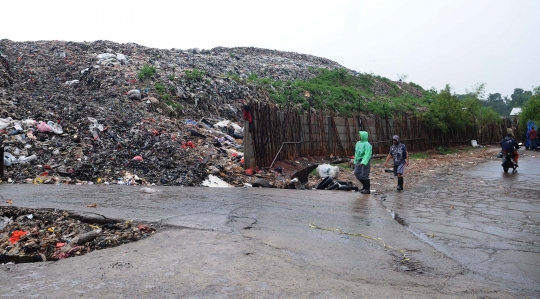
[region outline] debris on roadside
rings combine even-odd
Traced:
[[[18,263],[57,260],[86,254],[93,251],[112,247],[146,238],[158,230],[151,225],[143,223],[136,224],[132,221],[127,221],[112,219],[100,219],[99,223],[91,221],[92,217],[84,217],[64,211],[53,209],[39,209],[8,207],[0,207],[0,264],[9,262]]]

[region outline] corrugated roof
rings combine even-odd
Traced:
[[[510,111],[510,116],[520,115],[519,114],[521,113],[522,109],[520,108],[512,108],[511,113]]]

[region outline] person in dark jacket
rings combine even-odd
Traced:
[[[514,160],[515,162],[515,166],[518,167],[518,161],[519,155],[517,150],[519,147],[518,143],[512,138],[512,134],[508,134],[505,138],[501,140],[500,144],[502,148],[503,151],[507,151],[509,153],[513,153]]]
[[[409,165],[409,157],[405,144],[401,143],[398,135],[393,135],[393,143],[391,147],[388,155],[384,164],[385,167],[390,158],[393,158],[393,166],[394,176],[398,176],[398,185],[397,190],[399,191],[403,190],[403,175],[405,167]]]
[[[360,139],[356,144],[355,147],[354,165],[355,163],[354,173],[355,177],[359,180],[363,187],[360,192],[363,194],[370,194],[370,179],[369,177],[370,173],[372,150],[372,145],[368,141],[368,132],[364,131],[360,131],[358,132]]]

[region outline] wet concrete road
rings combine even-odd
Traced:
[[[0,185],[0,205],[10,198],[16,206],[66,209],[83,213],[94,213],[108,217],[160,223],[165,229],[151,237],[138,242],[54,262],[0,266],[0,298],[135,298],[253,298],[532,298],[539,297],[539,223],[540,215],[537,192],[527,179],[538,179],[537,158],[528,157],[522,160],[518,175],[502,181],[502,169],[488,164],[467,173],[455,169],[435,175],[428,181],[421,182],[411,191],[378,195],[361,195],[355,192],[228,188],[187,188],[157,187],[161,192],[153,194],[142,194],[139,187],[119,186],[72,186]],[[404,219],[408,226],[402,226],[393,219],[391,211]],[[90,209],[86,205],[96,203],[98,208]]]
[[[464,171],[453,169],[438,173],[431,178],[416,185],[413,189],[406,192],[383,195],[383,204],[394,211],[406,224],[408,229],[418,237],[468,269],[505,288],[512,290],[517,294],[540,298],[540,157],[537,152],[521,151],[520,166],[515,173],[504,174],[499,160],[493,160],[469,170]]]

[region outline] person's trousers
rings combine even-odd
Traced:
[[[365,180],[369,180],[370,170],[371,166],[369,162],[367,165],[363,165],[359,163],[358,162],[355,166],[354,173],[355,177],[360,181]]]

